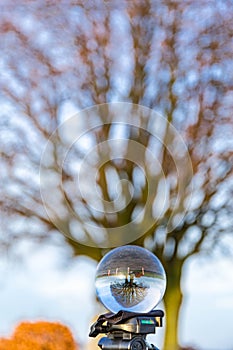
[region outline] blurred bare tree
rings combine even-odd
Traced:
[[[228,234],[232,232],[233,150],[232,136],[233,88],[232,56],[233,52],[233,5],[232,1],[120,1],[36,1],[22,0],[16,3],[12,0],[2,1],[0,14],[1,52],[0,62],[1,136],[0,142],[1,152],[1,200],[2,221],[1,248],[5,249],[25,237],[41,240],[57,233],[59,228],[66,241],[73,249],[75,255],[84,254],[98,260],[107,249],[98,248],[98,238],[84,226],[88,221],[102,228],[118,228],[131,222],[139,209],[143,208],[148,199],[155,203],[155,210],[144,213],[144,220],[151,219],[155,221],[144,234],[131,242],[149,248],[160,258],[167,272],[168,284],[165,299],[167,325],[164,350],[178,350],[178,317],[182,299],[180,284],[183,264],[192,255],[222,248]],[[189,182],[183,182],[182,195],[178,196],[179,175],[176,171],[176,162],[169,149],[169,139],[162,129],[160,148],[147,130],[160,127],[151,123],[150,114],[142,121],[141,127],[130,127],[131,120],[123,131],[121,124],[102,124],[93,129],[88,119],[78,119],[89,131],[72,149],[62,169],[62,183],[58,181],[62,166],[57,160],[66,149],[72,130],[55,132],[69,117],[85,108],[104,103],[120,101],[128,102],[145,106],[162,114],[179,132],[186,142],[192,162],[193,175]],[[96,182],[99,193],[105,201],[113,203],[113,211],[110,215],[100,206],[101,215],[89,205],[88,201],[77,191],[75,179],[80,161],[91,148],[123,134],[124,138],[136,142],[155,153],[161,165],[167,183],[161,184],[158,169],[150,172],[150,180],[154,181],[157,194],[162,187],[167,199],[161,216],[156,217],[156,196],[151,199],[148,190],[148,179],[137,164],[125,158],[114,159],[114,150],[107,144],[105,149],[109,154],[108,161],[99,166]],[[65,211],[63,203],[54,209],[57,213],[52,220],[48,217],[41,199],[39,170],[42,153],[47,141],[53,132],[56,142],[52,150],[52,164],[47,167],[48,183],[60,193],[64,193],[70,211]],[[118,181],[122,204],[128,204],[119,210],[114,205],[114,186]],[[182,160],[182,152],[173,145],[176,156]],[[70,216],[71,209],[80,225],[74,224]],[[171,217],[177,197],[179,203],[172,221]],[[183,173],[184,179],[187,169],[184,162]],[[171,230],[167,230],[167,223],[171,222]],[[127,147],[123,140],[119,147]],[[146,155],[143,163],[148,167]],[[192,194],[191,205],[187,204]]]

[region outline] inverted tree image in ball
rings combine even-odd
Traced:
[[[130,245],[116,248],[112,250],[103,257],[97,267],[96,276],[96,293],[98,298],[107,309],[115,313],[121,310],[125,310],[133,312],[149,312],[160,302],[164,294],[166,287],[166,275],[163,266],[157,257],[152,253],[146,249],[136,246]]]

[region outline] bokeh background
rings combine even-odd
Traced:
[[[1,115],[0,119],[1,179],[0,197],[1,225],[0,247],[1,251],[0,332],[7,337],[21,320],[43,319],[63,322],[71,328],[80,346],[87,348],[87,336],[89,326],[94,316],[104,311],[95,299],[94,280],[96,263],[110,247],[108,236],[109,228],[119,229],[132,222],[135,231],[143,233],[128,242],[147,247],[161,259],[168,277],[168,287],[162,307],[166,307],[166,327],[157,334],[158,344],[166,350],[176,350],[180,346],[190,346],[205,350],[233,350],[232,319],[233,306],[232,217],[233,166],[232,115],[233,107],[232,64],[233,42],[233,1],[156,1],[20,1],[2,0],[0,4],[0,91]],[[149,108],[140,112],[117,115],[110,105],[118,102],[131,103]],[[78,188],[77,177],[87,154],[93,155],[88,161],[89,168],[96,174],[94,186],[88,173],[82,188]],[[137,163],[129,157],[132,141],[138,142],[142,150]],[[109,103],[102,113],[89,113],[87,109],[105,103]],[[47,158],[41,163],[43,152],[49,138],[51,143]],[[46,207],[41,197],[41,186],[48,195]],[[116,245],[124,243],[120,234],[114,241]],[[105,154],[108,161],[98,164],[97,158],[102,159]],[[154,190],[153,197],[148,189],[151,182]],[[142,211],[146,204],[150,202],[150,210]],[[117,148],[113,146],[112,140],[118,140]],[[151,110],[164,118],[154,117]],[[74,138],[84,130],[79,140]],[[137,120],[137,127],[129,126]],[[178,134],[184,142],[182,146]]]

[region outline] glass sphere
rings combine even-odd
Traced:
[[[98,298],[106,308],[115,313],[121,310],[125,310],[133,312],[140,312],[145,313],[150,311],[159,303],[163,296],[166,288],[166,277],[164,269],[158,258],[148,250],[137,246],[128,245],[113,249],[103,257],[97,267],[96,276],[96,292]]]

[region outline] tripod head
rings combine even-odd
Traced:
[[[163,311],[159,310],[154,310],[148,313],[137,313],[125,311],[120,311],[116,314],[112,313],[102,314],[98,319],[91,327],[89,337],[95,337],[99,334],[105,333],[107,336],[100,339],[98,346],[104,350],[119,350],[117,349],[126,350],[135,350],[158,349],[153,345],[149,345],[146,340],[146,335],[156,333],[156,327],[162,327],[162,319],[164,315]]]

